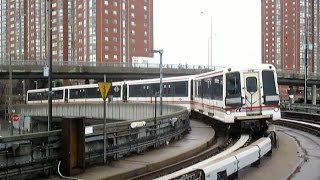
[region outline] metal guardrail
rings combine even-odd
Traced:
[[[284,109],[292,111],[302,112],[318,114],[320,113],[320,106],[318,105],[299,104],[282,103],[281,106],[282,109]]]
[[[135,68],[159,68],[159,64],[155,63],[135,63],[113,62],[94,62],[74,61],[53,61],[53,66],[74,66],[95,67],[114,67]],[[213,66],[211,67],[203,65],[178,64],[163,64],[163,68],[174,69],[191,69],[195,70],[202,69],[206,69],[210,70],[219,69],[223,68],[223,66]],[[48,64],[47,60],[12,60],[11,63],[12,66],[30,66],[28,65],[35,66],[45,66]],[[0,65],[6,65],[6,66],[10,65],[10,61],[1,61]]]
[[[92,67],[112,67],[135,68],[159,68],[159,64],[155,63],[141,63],[109,62],[95,62],[73,61],[59,61],[53,60],[53,66],[59,66]],[[200,65],[180,64],[163,64],[163,68],[171,69],[175,69],[204,70],[214,70],[223,68],[225,66],[210,66]],[[39,66],[43,67],[47,65],[48,64],[47,60],[12,60],[11,63],[12,66]],[[301,72],[297,73],[297,70],[283,70],[279,69],[278,71],[277,69],[278,76],[283,78],[300,79],[304,79],[304,72]],[[308,78],[311,79],[315,80],[320,79],[320,74],[315,72],[315,73],[308,72]],[[0,60],[0,67],[1,65],[5,66],[9,66],[10,62],[6,60]]]
[[[189,114],[186,108],[168,105],[163,105],[170,109],[170,108],[175,110],[163,116],[157,116],[156,120],[152,115],[151,117],[133,120],[119,121],[112,123],[106,124],[107,150],[107,159],[111,160],[120,158],[131,153],[140,153],[151,147],[158,147],[164,145],[188,132],[190,127]],[[20,136],[0,137],[0,178],[18,177],[22,178],[25,173],[29,174],[43,172],[48,172],[53,169],[57,168],[58,162],[61,158],[61,143],[62,132],[60,129],[55,131],[27,134]],[[87,165],[101,163],[103,155],[103,124],[88,126],[93,132],[85,135],[85,161]],[[134,128],[131,124],[138,121],[146,123],[142,126]],[[152,110],[153,108],[152,104],[148,104]]]

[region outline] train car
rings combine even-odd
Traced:
[[[266,121],[271,120],[277,120],[281,118],[280,111],[279,92],[278,88],[276,71],[274,65],[262,64],[250,68],[246,67],[242,68],[238,67],[229,67],[214,71],[198,75],[194,77],[194,88],[193,111],[197,112],[211,118],[221,123],[231,125],[233,129],[244,131],[249,130],[263,132],[267,127]]]
[[[192,87],[193,83],[192,82],[193,76],[181,76],[177,77],[173,77],[163,78],[163,92],[162,99],[163,103],[173,104],[180,105],[185,107],[189,110],[191,110],[192,96]],[[158,78],[154,79],[136,80],[130,81],[126,81],[126,92],[127,96],[126,98],[128,102],[140,102],[153,103],[155,100],[155,96],[157,96],[159,102],[160,80],[161,79]]]
[[[68,102],[99,102],[104,100],[101,98],[101,94],[99,90],[98,84],[86,84],[88,85],[84,85],[70,86],[68,88],[68,98],[67,96]],[[107,100],[110,101],[122,101],[123,93],[123,86],[124,82],[113,82],[108,94]]]
[[[27,93],[27,98],[26,103],[29,104],[41,104],[48,103],[48,88],[43,88],[45,89],[38,89],[28,90]],[[67,87],[58,87],[52,89],[53,93],[52,100],[53,103],[63,103],[68,101],[68,100],[65,95],[67,91],[66,92]]]
[[[70,102],[74,103],[81,102],[96,102],[103,101],[101,97],[101,94],[98,87],[98,84],[89,84],[85,85],[82,85],[68,86],[52,88],[53,96],[53,103],[66,103]],[[45,89],[40,89],[28,90],[27,93],[27,104],[44,104],[48,103],[48,88],[43,88]],[[123,86],[124,82],[113,82],[107,100],[110,101],[122,101],[123,99]]]

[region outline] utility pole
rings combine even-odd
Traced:
[[[49,34],[48,32],[49,38],[48,45],[48,49],[49,57],[48,55],[49,65],[48,82],[48,87],[49,91],[48,96],[48,131],[51,131],[52,117],[52,94],[53,96],[52,87],[52,0],[48,0],[48,12]]]
[[[162,103],[163,101],[162,102],[163,90],[163,85],[162,81],[163,75],[162,68],[163,70],[162,65],[162,59],[163,49],[158,49],[160,50],[153,50],[154,53],[159,53],[160,55],[160,117],[162,114]]]
[[[13,87],[11,86],[13,86],[12,81],[12,66],[11,55],[9,55],[9,102],[8,109],[10,114],[14,113],[13,112],[12,103],[12,91]],[[11,125],[10,127],[11,135],[13,135],[13,122],[11,117],[10,119]]]
[[[308,4],[308,2],[309,1],[305,0],[305,66],[304,83],[304,104],[307,104],[307,86],[308,70],[308,16],[307,18],[308,14],[307,12],[308,6],[307,8]]]

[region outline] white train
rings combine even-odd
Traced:
[[[255,129],[256,131],[267,130],[266,120],[276,120],[280,119],[279,94],[276,71],[273,65],[266,64],[262,64],[249,68],[229,67],[197,75],[163,78],[163,103],[182,105],[186,107],[192,112],[196,112],[222,123],[231,125],[237,129]],[[131,81],[113,82],[111,90],[108,100],[111,101],[138,102],[153,103],[156,95],[159,97],[159,78],[155,79],[135,80]],[[53,88],[54,93],[53,98],[53,103],[70,103],[97,102],[102,101],[97,83],[88,85],[68,86],[63,87]],[[38,89],[27,91],[27,103],[47,103],[47,97],[48,89]]]

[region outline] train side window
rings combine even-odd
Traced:
[[[226,74],[226,96],[229,97],[236,97],[241,96],[241,90],[240,73],[238,72],[232,72],[234,73],[230,73]]]
[[[63,90],[56,90],[58,91],[54,91],[53,98],[54,99],[63,99]]]
[[[188,95],[188,90],[187,81],[182,81],[184,82],[176,82],[175,85],[175,96],[182,97],[187,97]]]
[[[101,97],[101,95],[99,91],[98,92],[98,88],[94,87],[92,88],[87,88],[86,91],[87,95],[86,93],[87,97],[85,98],[97,98]]]
[[[216,100],[222,100],[223,92],[223,76],[221,75],[222,76],[217,76],[212,78],[212,98]]]
[[[202,91],[201,80],[197,80],[196,82],[195,80],[196,87],[195,91],[196,89],[195,96],[198,97],[202,98]]]
[[[121,87],[119,86],[112,86],[112,88],[110,90],[109,94],[112,95],[114,96],[112,97],[120,97],[121,91]]]

